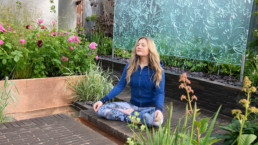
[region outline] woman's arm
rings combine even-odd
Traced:
[[[155,96],[156,100],[155,104],[156,110],[160,110],[162,113],[163,109],[164,99],[165,83],[165,74],[163,69],[162,75],[162,79],[159,84],[159,87],[156,87],[155,90]]]
[[[103,104],[105,103],[116,96],[122,92],[126,85],[127,84],[126,79],[126,70],[129,64],[130,63],[127,63],[124,69],[121,77],[119,81],[115,87],[104,97],[100,100]]]

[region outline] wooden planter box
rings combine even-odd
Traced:
[[[194,93],[198,98],[198,102],[197,100],[198,107],[200,107],[211,111],[216,112],[220,105],[222,105],[222,109],[221,109],[220,113],[228,116],[232,116],[231,111],[232,109],[243,108],[239,103],[238,103],[240,99],[246,98],[244,93],[241,90],[242,88],[234,86],[224,84],[217,82],[207,80],[193,77],[188,77],[191,82],[191,86],[194,91]],[[179,89],[179,76],[182,74],[177,74],[173,72],[169,71],[165,71],[165,97],[169,97],[180,101],[180,97],[182,94],[186,94],[184,90]],[[114,60],[106,58],[100,58],[99,60],[102,65],[103,68],[105,69],[109,68],[109,70],[113,70],[116,76],[120,77],[126,64],[125,62],[119,61]],[[251,98],[257,97],[258,95],[253,93]]]
[[[68,77],[52,77],[50,78],[45,78],[29,79],[9,80],[10,81],[14,82],[20,94],[18,98],[19,101],[14,105],[8,105],[6,112],[7,114],[12,113],[18,113],[31,111],[49,108],[58,107],[68,105],[74,100],[69,99],[71,96],[72,91],[68,89],[66,89],[66,81]],[[0,81],[0,87],[3,88],[4,81]]]

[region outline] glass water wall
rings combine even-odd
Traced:
[[[234,64],[241,64],[242,56],[245,52],[247,42],[250,19],[252,10],[253,0],[115,0],[115,8],[113,44],[115,48],[132,49],[140,36],[148,36],[154,39],[155,43],[160,54],[169,55],[187,58]]]

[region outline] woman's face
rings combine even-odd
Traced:
[[[149,52],[149,47],[148,49],[147,41],[144,39],[140,39],[137,44],[136,49],[136,54],[139,56],[143,56],[141,57],[148,56]]]

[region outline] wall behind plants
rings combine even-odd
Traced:
[[[75,29],[77,24],[76,19],[77,21],[76,10],[76,3],[75,5],[76,0],[57,0],[59,1],[58,4],[58,21],[59,21],[58,25],[59,29]]]
[[[0,0],[0,6],[1,10],[3,7],[9,8],[11,13],[12,12],[17,16],[16,19],[22,23],[25,22],[35,21],[40,18],[41,19],[45,20],[46,23],[48,28],[51,28],[51,22],[54,21],[58,22],[58,13],[56,13],[50,12],[50,8],[53,4],[54,5],[56,10],[58,9],[58,0],[53,0],[53,3],[50,3],[50,0],[40,0],[42,1],[34,0]],[[19,4],[15,3],[18,2],[22,2],[20,3],[20,7],[19,9]],[[36,23],[32,23],[35,25],[36,25]]]

